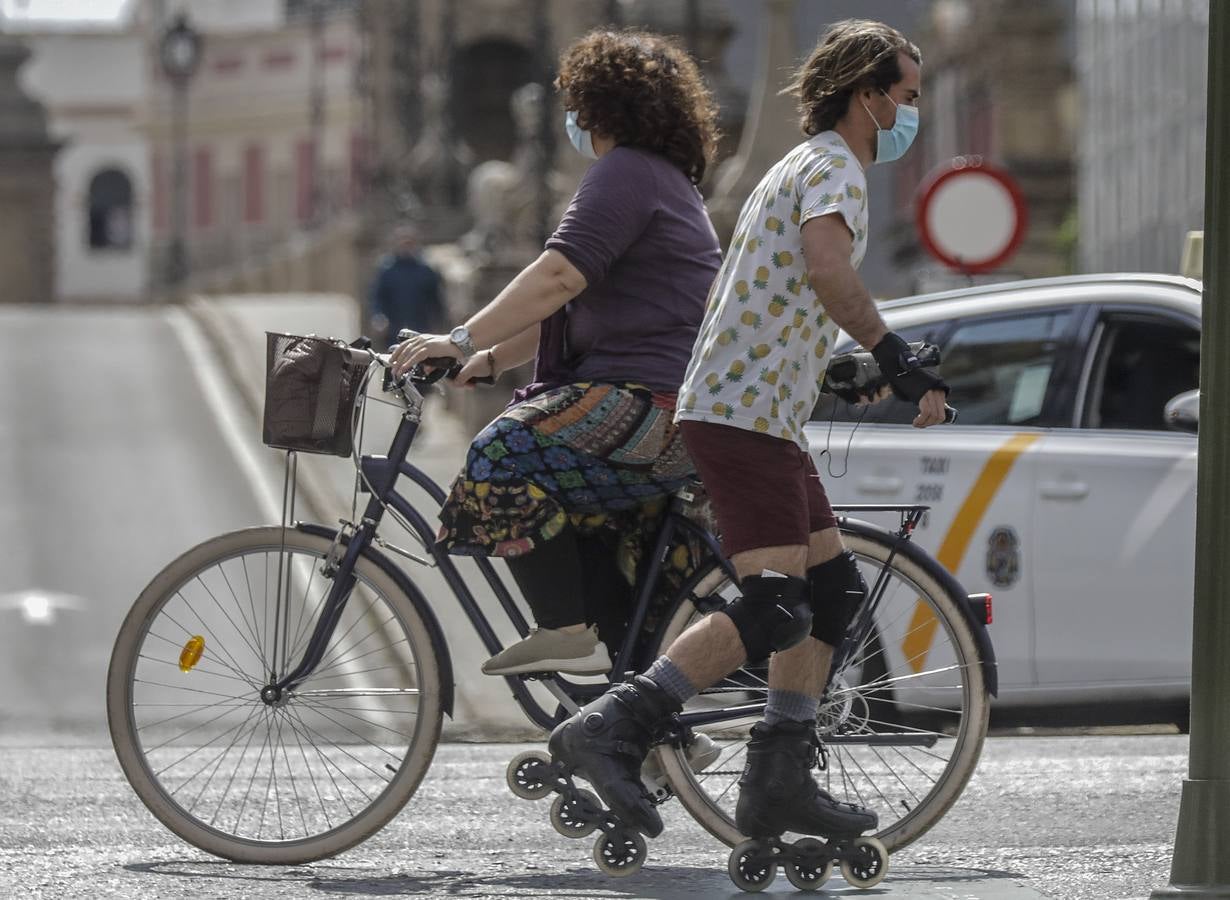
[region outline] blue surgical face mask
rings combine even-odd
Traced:
[[[592,160],[597,160],[598,156],[593,147],[592,137],[589,131],[581,128],[578,122],[576,110],[569,110],[566,114],[565,125],[568,136],[575,149],[583,156]]]
[[[917,133],[919,122],[919,113],[916,107],[894,103],[895,109],[895,120],[891,129],[882,129],[864,102],[863,107],[877,127],[877,149],[875,163],[887,163],[900,159],[909,149]]]

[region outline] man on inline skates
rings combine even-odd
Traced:
[[[837,801],[818,787],[810,772],[819,745],[814,722],[834,651],[867,590],[852,556],[844,550],[829,502],[806,450],[803,428],[814,406],[840,328],[871,350],[895,394],[918,404],[917,428],[944,422],[947,387],[937,375],[921,367],[906,343],[886,327],[856,271],[867,242],[867,166],[901,158],[917,129],[921,54],[895,29],[874,21],[852,20],[831,25],[793,80],[806,139],[770,169],[742,208],[726,258],[714,284],[677,404],[676,419],[714,505],[724,548],[739,575],[742,596],[690,628],[643,674],[619,684],[556,728],[549,741],[553,757],[591,782],[618,818],[652,837],[662,832],[662,821],[641,784],[640,766],[660,729],[687,700],[748,661],[771,656],[765,719],[753,727],[735,820],[741,832],[753,838],[775,838],[788,831],[848,840],[878,825],[874,812]]]

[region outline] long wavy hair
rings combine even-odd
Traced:
[[[903,53],[921,65],[922,59],[919,49],[894,28],[878,21],[851,19],[835,23],[827,29],[808,58],[797,71],[793,80],[781,93],[794,95],[798,99],[802,129],[808,136],[832,129],[848,110],[850,101],[855,92],[868,87],[886,91],[903,77],[898,54]]]
[[[694,60],[672,39],[645,31],[598,29],[584,36],[564,52],[555,86],[562,92],[565,109],[576,111],[579,126],[614,139],[616,144],[638,147],[661,154],[683,171],[693,183],[699,184],[714,157],[717,144],[717,107]]]

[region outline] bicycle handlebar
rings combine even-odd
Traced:
[[[874,398],[888,383],[870,351],[861,349],[836,356],[830,361],[821,391],[829,392],[850,403],[856,403]],[[941,360],[941,354],[937,345],[922,342],[911,342],[910,346],[922,367],[931,368],[938,366]],[[956,422],[958,411],[953,407],[945,404],[945,423]]]

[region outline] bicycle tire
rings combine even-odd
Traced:
[[[920,552],[895,554],[885,595],[890,602],[882,606],[864,646],[876,646],[884,667],[876,672],[874,656],[856,654],[838,676],[845,685],[821,706],[818,728],[831,756],[827,773],[820,773],[820,785],[838,798],[874,808],[880,818],[878,837],[891,852],[904,848],[931,829],[958,799],[975,770],[987,730],[990,701],[978,646],[970,623],[957,604],[965,602],[944,588],[948,575],[937,562]],[[722,727],[719,760],[700,774],[692,773],[682,749],[666,746],[659,748],[662,767],[673,791],[689,814],[712,835],[732,848],[746,839],[734,825],[733,812],[751,719]],[[948,650],[935,648],[934,641],[946,641],[952,652],[953,668],[935,664],[925,671],[937,670],[931,693],[941,688],[938,670],[954,671],[959,678],[960,702],[956,713],[918,709],[927,705],[909,701],[909,695],[926,696],[916,681],[929,675],[893,676],[907,659],[892,659],[884,647],[899,644],[900,626],[888,618],[895,611],[890,592],[915,611],[925,606],[939,624],[927,656],[944,664]],[[911,774],[909,765],[904,775],[886,763],[873,742],[903,736],[902,740],[936,740],[936,745],[950,748],[944,765],[925,794],[903,797],[902,786],[890,784]],[[870,586],[892,550],[894,536],[865,522],[841,520],[842,539],[858,560]],[[694,699],[685,709],[713,703],[714,691],[764,695],[764,678],[745,667]],[[659,653],[700,616],[690,596],[679,596],[664,621],[655,649]],[[716,567],[691,595],[702,598],[725,592],[733,597],[731,584]],[[884,785],[870,783],[866,763],[853,755],[861,733],[871,753],[859,753],[891,771]],[[869,711],[860,725],[852,711],[884,708],[889,702],[899,713],[898,721],[873,720]],[[920,711],[944,720],[937,729],[919,727]],[[890,749],[916,768],[919,764],[898,747]],[[833,768],[841,767],[841,780],[833,781]],[[918,594],[915,601],[906,600],[904,591]],[[838,738],[845,743],[833,744],[833,735],[849,730]]]
[[[143,803],[170,830],[199,849],[235,862],[290,865],[327,858],[354,846],[386,825],[413,796],[433,758],[442,725],[441,670],[429,630],[413,601],[380,566],[361,556],[355,567],[356,586],[317,671],[280,705],[269,706],[259,696],[266,650],[276,641],[266,607],[274,575],[271,559],[285,551],[284,583],[305,585],[294,645],[304,645],[313,623],[310,604],[332,584],[318,572],[332,545],[328,539],[293,529],[259,527],[223,534],[194,547],[166,566],[141,593],[119,630],[108,671],[106,697],[109,730],[122,771]],[[246,715],[225,750],[218,738],[192,750],[207,734],[188,735],[209,726],[205,711],[220,708],[219,730],[231,716]],[[205,649],[188,672],[175,672],[180,639],[196,632],[205,637]],[[195,765],[221,749],[216,763],[209,757],[201,773],[175,785],[188,772],[166,758],[185,750]],[[269,763],[248,761],[263,721]],[[225,617],[208,608],[204,595],[223,594],[223,583],[231,587],[233,604],[213,601]],[[262,803],[258,827],[246,811],[258,778],[262,783],[252,807]],[[166,732],[191,726],[178,743],[155,744]],[[222,685],[236,697],[218,701],[202,688]],[[206,795],[217,804],[212,819],[196,812]],[[155,721],[168,707],[186,707],[186,712]],[[217,773],[233,764],[224,793]],[[266,628],[259,627],[257,594],[265,587],[260,614]],[[239,758],[233,756],[245,730],[250,732]],[[248,778],[247,793],[235,814],[238,793]],[[201,608],[193,610],[189,597],[201,597]],[[299,808],[283,815],[293,796]]]

